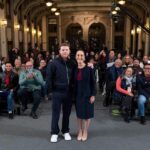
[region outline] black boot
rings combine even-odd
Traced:
[[[140,119],[140,123],[143,125],[147,124],[146,123],[145,117],[143,116],[141,116]]]
[[[35,112],[31,112],[30,115],[33,119],[38,119],[38,117],[36,113]]]
[[[124,121],[128,123],[130,123],[130,114],[127,109],[125,109],[123,117],[124,117]]]

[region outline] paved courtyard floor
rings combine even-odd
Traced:
[[[38,111],[39,115],[39,119],[35,120],[28,116],[30,111],[28,111],[22,116],[15,116],[14,120],[10,120],[5,116],[0,116],[0,150],[60,150],[118,150],[150,150],[150,121],[147,121],[147,125],[142,125],[137,121],[132,121],[128,124],[123,121],[121,117],[115,117],[110,114],[109,109],[102,106],[102,101],[103,97],[98,95],[96,99],[97,101],[95,104],[95,117],[92,121],[90,128],[89,137],[88,141],[84,142],[78,142],[76,139],[77,130],[76,117],[74,106],[70,117],[70,127],[71,131],[70,132],[72,136],[73,140],[71,141],[64,141],[60,133],[59,142],[57,143],[50,143],[49,141],[50,135],[49,130],[50,132],[51,110],[51,102],[42,102]]]

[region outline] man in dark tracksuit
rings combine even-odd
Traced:
[[[46,81],[49,93],[50,92],[52,92],[52,113],[51,132],[52,135],[50,141],[53,142],[57,142],[59,131],[59,125],[58,125],[61,109],[61,104],[62,106],[63,115],[62,124],[62,132],[65,140],[71,140],[71,137],[69,133],[69,118],[71,111],[72,102],[71,95],[71,79],[73,67],[73,64],[70,59],[68,59],[70,52],[69,46],[65,43],[63,43],[60,47],[59,53],[59,57],[55,59],[51,62],[49,62],[47,69],[47,77]]]

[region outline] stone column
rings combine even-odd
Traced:
[[[145,38],[145,55],[148,55],[150,50],[150,35],[149,37],[148,33],[146,33]],[[147,17],[146,24],[146,26],[150,28],[150,17]]]
[[[138,34],[138,50],[142,48],[142,32],[141,30]]]
[[[32,43],[32,48],[36,47],[35,46],[35,33],[36,35],[34,27],[34,23],[32,23],[31,26],[31,34],[32,36],[31,37],[32,41],[31,39]]]
[[[145,55],[148,55],[150,50],[150,38],[148,34],[146,34],[145,37]]]
[[[3,22],[0,22],[0,42],[1,56],[6,57],[8,57],[7,43],[6,36],[6,26],[1,24]],[[0,9],[0,21],[1,21],[6,18],[5,17],[4,9]]]
[[[109,37],[109,41],[108,44],[109,42],[108,48],[111,49],[114,47],[114,37],[115,39],[114,34],[114,24],[112,20],[111,18],[110,25],[110,32],[107,32],[107,28],[106,31],[106,35],[107,33],[106,38]],[[107,46],[107,45],[106,44],[106,46]]]
[[[30,28],[27,27],[27,20],[24,20],[24,47],[25,53],[28,49],[28,32],[30,31],[26,30]]]
[[[85,24],[83,30],[83,40],[88,42],[88,35],[89,29],[89,25]]]
[[[133,26],[133,31],[134,31],[132,35],[133,37],[133,46],[132,44],[133,50],[133,56],[135,54],[135,50],[136,44],[135,46],[136,42],[136,25]]]
[[[38,47],[40,47],[41,41],[41,35],[42,37],[39,25],[37,28],[37,41]]]
[[[131,40],[131,22],[129,18],[127,16],[126,21],[126,28],[125,41],[125,50],[127,50],[129,54],[129,49],[131,48],[131,42],[130,44]]]
[[[61,19],[61,14],[59,15],[58,28],[58,34],[59,46],[61,44],[62,40],[62,33],[60,32],[62,32]]]
[[[47,50],[47,29],[46,26],[47,28],[46,20],[46,16],[43,16],[42,19],[42,45],[44,50]]]
[[[17,20],[17,16],[15,14],[14,16],[14,42],[15,48],[19,48],[19,28],[15,28],[18,26],[16,25],[19,25]]]
[[[139,50],[142,49],[142,32],[141,28],[138,32],[138,52],[137,56],[139,56]]]

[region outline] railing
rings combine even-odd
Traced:
[[[130,17],[131,20],[140,27],[147,33],[150,35],[150,28],[146,28],[142,22],[137,18],[125,7],[121,5],[117,4],[118,7],[120,7],[120,11]]]
[[[149,28],[144,25],[143,22],[140,21],[139,18],[132,13],[131,12],[128,8],[123,5],[118,4],[115,0],[112,4],[112,7],[111,16],[115,23],[118,23],[119,19],[121,14],[126,15],[138,26],[141,27],[142,30],[150,36],[150,28]],[[150,23],[149,22],[149,27],[150,27]]]

